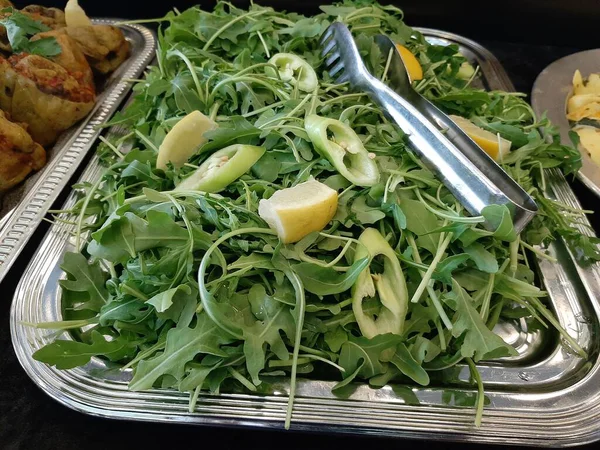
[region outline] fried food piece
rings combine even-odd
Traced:
[[[130,47],[121,30],[116,27],[107,25],[91,25],[93,26],[70,27],[66,27],[66,32],[78,43],[93,69],[102,74],[107,74],[115,70],[129,55]]]
[[[66,26],[65,15],[63,11],[57,8],[50,7],[46,7],[39,5],[28,5],[20,11],[33,19],[42,23],[52,29],[64,28]]]
[[[4,26],[0,26],[0,51],[8,52],[12,52],[12,49],[8,39],[6,28]],[[11,13],[0,13],[0,18],[4,19],[4,18],[11,15]],[[0,10],[6,7],[12,7],[12,5],[8,5],[4,6],[0,6]]]
[[[5,0],[0,0],[0,8],[2,8],[13,7],[14,6],[11,1]]]
[[[14,186],[22,181],[33,171],[41,169],[46,164],[46,153],[43,147],[34,141],[24,127],[19,124],[11,122],[2,110],[0,113],[0,192],[4,191]]]
[[[66,69],[47,59],[37,55],[26,55],[14,55],[8,59],[0,58],[0,108],[9,113],[15,121],[27,123],[30,134],[34,140],[44,146],[54,143],[61,132],[67,129],[82,118],[93,108],[95,100],[95,93],[90,87],[83,84],[69,73]]]
[[[55,56],[49,58],[49,59],[67,70],[69,74],[85,85],[94,88],[94,80],[91,68],[86,58],[77,42],[68,35],[64,28],[55,30],[39,33],[31,38],[31,41],[45,38],[54,37],[61,48],[61,53]]]

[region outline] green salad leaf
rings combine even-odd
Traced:
[[[55,37],[47,37],[31,41],[29,37],[41,32],[49,31],[51,29],[41,22],[35,20],[21,12],[10,7],[0,10],[3,16],[0,20],[0,25],[6,29],[6,34],[11,47],[14,53],[28,53],[48,57],[59,55],[62,50]]]

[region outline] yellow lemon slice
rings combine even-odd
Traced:
[[[65,7],[65,21],[67,26],[72,27],[91,26],[92,24],[91,20],[88,17],[82,7],[78,4],[78,0],[68,0],[68,1]]]
[[[397,44],[396,46],[401,56],[408,73],[409,77],[411,81],[420,80],[423,78],[423,71],[421,66],[419,62],[413,53],[401,44]]]
[[[310,233],[324,229],[334,216],[337,210],[338,202],[338,196],[337,192],[321,182],[315,180],[311,180],[289,188],[283,189],[276,192],[267,200],[260,200],[258,213],[277,233],[282,243],[291,243],[299,241]]]
[[[449,117],[472,139],[489,155],[495,160],[499,161],[510,152],[511,146],[511,142],[477,126],[467,119],[459,116],[451,115]]]
[[[157,169],[166,170],[168,161],[172,163],[175,168],[182,167],[196,151],[202,145],[207,142],[207,138],[203,137],[205,133],[216,128],[217,124],[207,116],[198,111],[194,111],[182,119],[168,132],[159,148],[157,160]]]

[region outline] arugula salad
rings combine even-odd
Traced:
[[[289,400],[286,427],[290,426],[297,378],[335,380],[334,394],[362,382],[376,389],[390,383],[425,386],[442,382],[444,371],[460,364],[468,366],[478,393],[476,423],[480,424],[484,398],[477,362],[516,355],[516,351],[492,330],[499,321],[523,318],[560,330],[565,344],[583,358],[587,354],[560,326],[545,304],[545,292],[535,285],[534,257],[552,259],[541,246],[560,236],[585,260],[599,260],[598,242],[573,228],[584,214],[545,196],[545,168],[559,168],[566,174],[574,174],[582,164],[577,149],[562,144],[545,117],[536,118],[521,94],[482,90],[471,86],[478,75],[454,46],[430,45],[421,34],[404,23],[401,9],[361,0],[321,7],[322,13],[309,17],[252,4],[247,11],[221,0],[212,12],[196,8],[168,13],[160,22],[157,62],[134,87],[134,101],[107,125],[119,125],[119,136],[103,140],[98,150],[105,172],[98,181],[74,186],[81,197],[71,211],[55,211],[55,220],[73,224],[76,252],[67,253],[61,266],[66,275],[61,283],[64,321],[34,325],[72,334],[74,340],[57,339],[34,353],[37,360],[64,369],[84,365],[97,355],[110,366],[133,370],[129,389],[171,388],[190,393],[190,412],[202,391],[268,392],[271,380],[289,379]],[[521,234],[515,233],[507,207],[492,205],[479,217],[470,216],[409,148],[406,137],[365,95],[333,82],[320,55],[319,37],[334,20],[348,25],[371,72],[385,80],[387,55],[380,54],[373,36],[386,33],[414,57],[423,76],[413,78],[414,88],[450,115],[465,119],[512,148],[502,153],[500,164],[536,201],[541,211]],[[495,232],[482,227],[485,220],[495,225]]]

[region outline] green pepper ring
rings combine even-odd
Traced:
[[[213,154],[194,172],[177,186],[175,190],[179,191],[184,190],[194,190],[211,193],[220,192],[233,182],[249,171],[252,166],[262,157],[266,150],[264,147],[248,145],[235,144],[222,149]]]
[[[368,187],[377,184],[380,178],[380,174],[376,162],[372,159],[354,130],[345,124],[335,119],[324,118],[316,115],[310,115],[305,120],[305,128],[312,143],[319,154],[329,160],[339,173],[352,183],[358,186]],[[335,142],[328,138],[328,131],[334,135]]]
[[[275,77],[279,76],[284,81],[297,86],[299,90],[306,92],[312,92],[318,87],[318,79],[315,71],[304,59],[296,55],[289,53],[278,53],[269,59],[269,63],[278,68],[276,73],[274,67],[266,67],[265,72],[270,76]]]
[[[408,308],[408,293],[404,276],[400,263],[394,251],[381,234],[375,228],[367,228],[361,235],[359,239],[362,245],[357,248],[354,261],[367,257],[373,258],[380,255],[385,257],[384,272],[378,275],[375,283],[368,267],[360,274],[352,289],[353,303],[352,301],[353,311],[361,332],[366,338],[372,338],[380,334],[393,333],[401,336]],[[368,296],[372,297],[377,293],[383,307],[376,320],[364,313],[362,306],[363,299]]]

